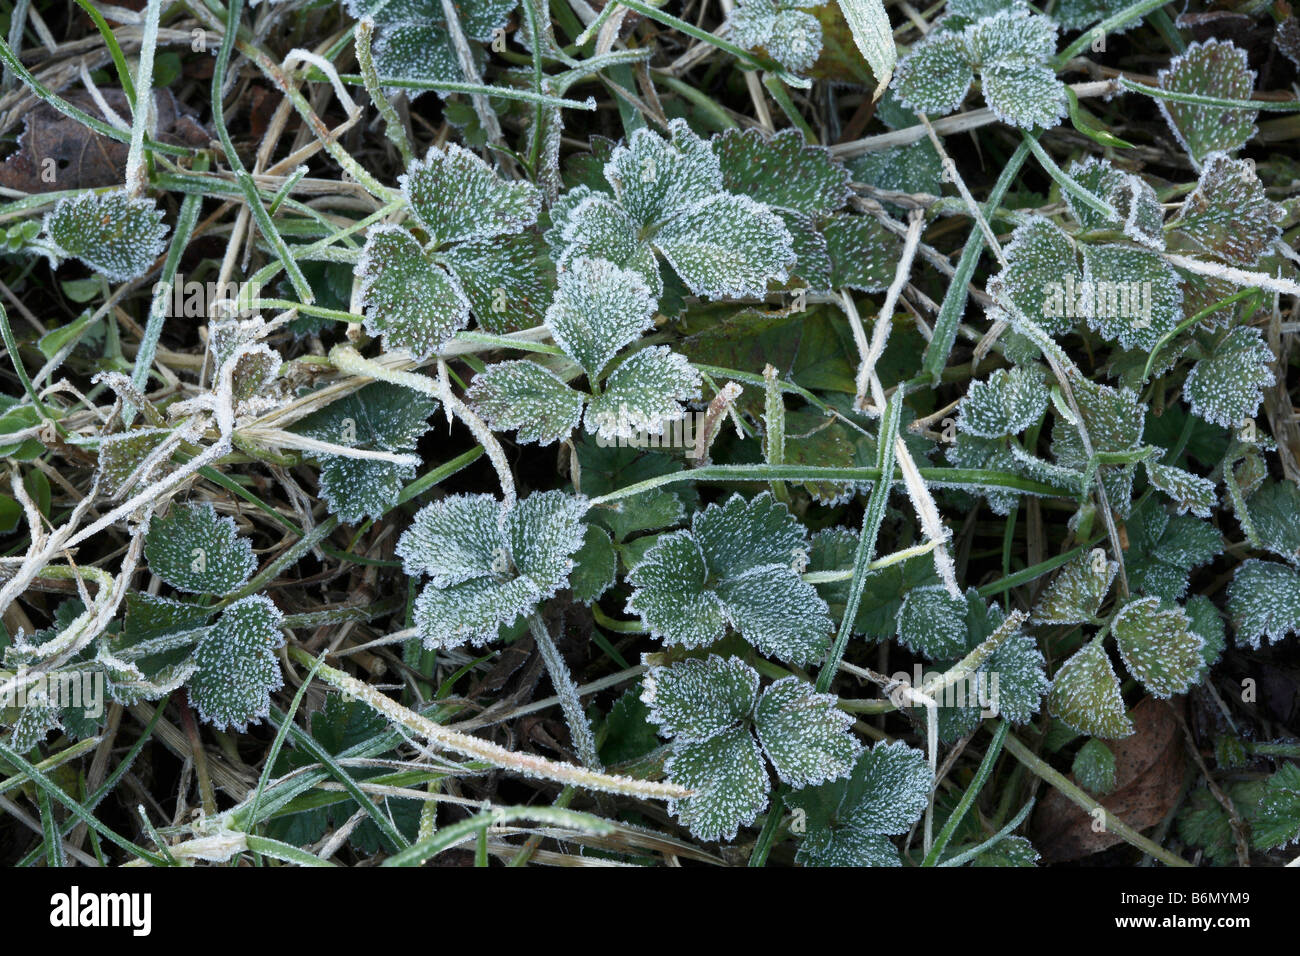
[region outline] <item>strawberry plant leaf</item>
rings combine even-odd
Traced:
[[[1092,621],[1109,591],[1118,568],[1118,563],[1107,559],[1104,551],[1095,548],[1092,552],[1082,554],[1063,567],[1039,599],[1033,613],[1033,622],[1044,624],[1074,624]]]
[[[811,684],[793,676],[777,680],[765,690],[755,709],[756,730],[764,751],[774,767],[780,780],[796,788],[815,785],[848,775],[861,748],[848,729],[855,718],[837,707],[837,698],[833,695],[816,693]]]
[[[972,382],[959,407],[957,428],[966,433],[984,438],[999,438],[1020,433],[1038,421],[1046,410],[1049,400],[1049,392],[1034,368],[1016,366],[1009,370],[999,369],[992,373],[986,381]]]
[[[652,667],[647,674],[641,699],[649,708],[649,719],[658,726],[662,735],[688,742],[703,741],[748,719],[753,713],[759,698],[759,674],[738,658],[710,655],[702,659],[688,659],[668,667]]]
[[[1278,643],[1292,633],[1300,633],[1300,574],[1286,565],[1255,559],[1248,559],[1238,566],[1227,592],[1227,610],[1234,627],[1237,645],[1259,648],[1262,643]]]
[[[431,147],[423,160],[414,161],[398,181],[403,193],[433,245],[489,238],[508,233],[517,233],[536,222],[541,203],[541,192],[528,181],[505,181],[475,154],[454,143],[443,148]]]
[[[1126,713],[1119,682],[1102,642],[1094,639],[1078,651],[1063,664],[1053,680],[1048,702],[1049,711],[1070,727],[1082,733],[1106,739],[1123,738],[1133,733],[1134,728]]]
[[[1189,93],[1229,99],[1248,100],[1254,93],[1255,73],[1249,69],[1246,52],[1225,39],[1191,43],[1183,54],[1174,58],[1168,68],[1159,70],[1156,83],[1161,89],[1177,93]],[[1257,133],[1254,121],[1258,111],[1229,109],[1158,99],[1157,103],[1172,132],[1194,162],[1199,165],[1213,152],[1231,153],[1247,142]]]
[[[1115,618],[1112,626],[1120,653],[1128,669],[1154,696],[1167,697],[1186,691],[1197,679],[1202,669],[1201,651],[1204,640],[1192,631],[1186,614],[1181,608],[1164,606],[1159,597],[1136,598],[1123,606]]]
[[[532,361],[514,360],[489,366],[475,378],[467,393],[476,411],[483,416],[494,430],[517,429],[517,441],[549,444],[566,439],[581,421],[585,398],[584,394],[570,387],[554,372]]]
[[[1226,154],[1215,152],[1207,157],[1196,188],[1187,198],[1170,226],[1198,249],[1233,265],[1251,267],[1256,265],[1263,254],[1279,237],[1284,213],[1281,207],[1269,200],[1251,162],[1230,159]]]
[[[1116,785],[1116,762],[1115,755],[1107,745],[1100,740],[1090,739],[1084,743],[1075,756],[1071,770],[1072,774],[1085,789],[1096,795],[1105,795],[1114,790]]]
[[[470,303],[457,280],[425,255],[418,241],[405,228],[390,225],[371,228],[355,273],[361,279],[360,294],[365,313],[365,328],[370,335],[382,336],[386,350],[406,349],[419,358],[428,357],[469,323]]]
[[[1188,374],[1185,385],[1185,394],[1191,413],[1209,422],[1226,427],[1235,427],[1254,416],[1263,400],[1263,389],[1275,383],[1275,376],[1271,368],[1273,356],[1260,331],[1252,327],[1242,326],[1230,330],[1217,344],[1211,353],[1198,361]]]

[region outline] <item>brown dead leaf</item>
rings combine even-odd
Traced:
[[[1107,743],[1116,757],[1116,790],[1098,800],[1107,810],[1135,829],[1140,830],[1156,825],[1170,812],[1181,790],[1185,768],[1184,738],[1174,708],[1183,708],[1181,697],[1172,702],[1147,697],[1130,713],[1136,730],[1131,736]],[[1032,828],[1032,842],[1047,861],[1054,862],[1076,860],[1096,853],[1122,842],[1122,838],[1109,831],[1094,830],[1094,818],[1054,788],[1045,795],[1035,812]]]
[[[111,186],[123,183],[128,146],[97,133],[46,104],[41,104],[27,114],[17,150],[0,165],[0,186],[28,193]],[[198,121],[196,114],[179,104],[168,89],[155,90],[158,141],[172,145],[202,147],[208,145],[211,135]],[[101,88],[104,100],[121,117],[129,122],[131,114],[125,95],[119,88]],[[67,102],[98,118],[101,112],[87,91],[76,91],[66,95]]]

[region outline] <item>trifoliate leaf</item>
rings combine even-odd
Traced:
[[[1107,559],[1105,552],[1095,548],[1092,552],[1081,554],[1062,569],[1040,598],[1033,612],[1033,622],[1041,624],[1066,624],[1085,623],[1093,620],[1109,590],[1118,568],[1118,563]]]
[[[892,88],[902,103],[917,112],[944,114],[952,112],[960,106],[971,86],[974,76],[962,34],[932,30],[926,37],[913,47],[898,65]]]
[[[640,433],[660,436],[668,423],[681,419],[686,413],[681,403],[699,398],[701,386],[700,375],[684,356],[674,352],[666,346],[653,346],[636,352],[609,374],[600,393],[590,400],[585,419],[586,429],[604,439],[627,438]]]
[[[861,746],[848,730],[855,718],[838,708],[835,695],[816,693],[812,685],[792,676],[778,680],[765,690],[755,710],[756,729],[763,748],[782,782],[797,788],[814,785],[845,776],[851,771]]]
[[[899,240],[873,217],[842,213],[833,216],[823,224],[823,232],[832,266],[830,283],[833,288],[848,288],[865,292],[877,292],[887,288],[892,281],[900,248]]]
[[[652,667],[646,675],[641,699],[650,708],[648,718],[658,725],[661,735],[683,741],[701,741],[748,720],[758,702],[759,674],[738,658],[711,655],[703,659],[688,659],[667,667]]]
[[[1183,54],[1174,58],[1169,67],[1157,73],[1157,85],[1164,90],[1238,100],[1249,100],[1254,92],[1255,72],[1249,69],[1247,54],[1229,41],[1210,40],[1191,43]],[[1199,164],[1213,151],[1233,152],[1255,136],[1257,110],[1233,110],[1158,99],[1157,104],[1175,136],[1194,162]]]
[[[1103,795],[1112,792],[1116,785],[1116,762],[1114,754],[1106,744],[1096,739],[1090,739],[1080,749],[1074,759],[1071,770],[1077,781],[1087,790],[1096,795]]]
[[[665,258],[692,293],[708,298],[735,298],[765,295],[769,281],[784,282],[795,262],[792,237],[779,217],[765,206],[745,196],[719,193],[684,209],[659,230],[652,239],[654,246]]]
[[[1252,826],[1252,835],[1254,846],[1261,850],[1283,847],[1300,840],[1300,765],[1288,762],[1281,765],[1277,772],[1270,776],[1266,781]]]
[[[767,805],[771,782],[758,744],[748,727],[736,727],[718,733],[704,740],[677,744],[665,765],[670,780],[695,792],[692,796],[669,802],[669,808],[697,839],[708,841],[728,841],[734,838],[739,827],[749,825]]]
[[[1260,331],[1254,327],[1242,326],[1230,330],[1206,357],[1197,362],[1188,374],[1185,385],[1185,396],[1192,413],[1211,423],[1231,428],[1254,416],[1263,400],[1263,389],[1274,384],[1275,377],[1270,365],[1274,357]]]
[[[813,216],[825,216],[842,207],[851,195],[848,172],[824,147],[808,145],[799,130],[790,127],[769,136],[756,128],[744,130],[728,130],[714,137],[713,146],[720,163],[724,188],[729,192],[748,196],[775,209],[785,209]]]
[[[618,559],[608,532],[598,526],[589,524],[586,528],[583,545],[574,557],[574,568],[570,575],[570,588],[576,601],[589,605],[600,597],[615,583]]]
[[[555,491],[532,494],[502,514],[503,506],[490,495],[457,495],[429,504],[419,511],[398,543],[397,551],[410,575],[428,574],[431,579],[415,603],[415,624],[426,647],[454,647],[465,643],[482,644],[496,636],[499,626],[514,620],[566,585],[575,554],[583,544],[586,500]]]
[[[1182,319],[1182,294],[1179,277],[1156,252],[1119,245],[1084,245],[1083,250],[1085,288],[1090,307],[1087,314],[1089,326],[1127,349],[1148,351]]]
[[[1204,640],[1192,631],[1185,612],[1181,608],[1164,606],[1159,596],[1133,599],[1121,609],[1115,618],[1112,627],[1120,653],[1130,672],[1142,682],[1151,693],[1158,697],[1167,697],[1186,691],[1198,677],[1202,669],[1201,649]]]
[[[1133,512],[1127,523],[1129,546],[1125,551],[1126,572],[1133,590],[1174,600],[1181,598],[1188,588],[1191,570],[1209,562],[1223,550],[1222,537],[1211,523],[1184,515],[1170,515],[1153,500]]]
[[[145,274],[162,252],[168,229],[162,222],[163,213],[152,200],[141,197],[129,197],[125,191],[118,190],[101,194],[87,191],[59,200],[45,218],[44,229],[54,245],[112,281],[125,282]]]
[[[1279,642],[1292,633],[1300,633],[1300,574],[1285,565],[1249,558],[1238,566],[1227,593],[1227,610],[1235,630],[1237,644],[1259,648],[1262,642]]]
[[[932,660],[937,660],[959,656],[966,650],[968,633],[966,624],[967,602],[963,599],[953,598],[941,584],[913,589],[907,594],[898,613],[897,627],[900,642],[910,649]]]
[[[906,832],[921,816],[928,802],[932,779],[924,754],[898,741],[877,743],[859,754],[848,778],[789,794],[786,800],[792,811],[803,813],[804,836],[795,860],[806,866],[900,866],[899,854],[885,835]]]
[[[1046,410],[1049,400],[1049,391],[1034,370],[1021,366],[1015,366],[1010,370],[998,369],[985,382],[972,382],[960,405],[956,427],[966,433],[986,438],[999,438],[1020,433],[1038,421]]]
[[[372,336],[382,336],[386,350],[406,349],[419,358],[427,357],[468,324],[470,304],[458,281],[426,256],[417,240],[402,227],[388,225],[371,228],[355,271],[361,280],[360,295],[366,312],[365,329]]]
[[[1107,160],[1089,156],[1082,162],[1071,164],[1069,175],[1083,188],[1108,204],[1115,210],[1118,218],[1112,220],[1099,211],[1081,201],[1074,193],[1062,191],[1074,217],[1085,230],[1094,230],[1117,226],[1131,239],[1155,249],[1164,248],[1163,223],[1163,210],[1153,187],[1138,176],[1116,168]]]
[[[1262,547],[1295,566],[1300,564],[1300,489],[1290,480],[1274,481],[1270,479],[1262,483],[1258,490],[1247,499],[1247,508],[1258,538]]]
[[[640,238],[637,227],[624,211],[606,195],[588,191],[587,195],[569,211],[555,239],[563,248],[557,265],[564,269],[570,262],[582,259],[605,259],[621,267],[638,273],[645,281],[653,296],[657,298],[663,293],[663,285],[653,249]]]
[[[1134,727],[1126,714],[1119,682],[1102,642],[1093,639],[1064,663],[1054,678],[1048,700],[1049,711],[1072,728],[1090,736],[1112,739],[1125,737],[1133,733]]]
[[[585,395],[569,386],[553,372],[534,362],[526,360],[513,360],[489,366],[475,378],[467,392],[475,410],[484,417],[494,430],[516,429],[519,442],[537,442],[545,445],[566,439],[578,425],[582,417]]]
[[[544,243],[533,232],[516,235],[472,240],[453,246],[443,253],[446,262],[459,281],[480,326],[495,334],[540,325],[555,290],[554,271],[548,260]]]
[[[199,643],[195,655],[197,670],[189,682],[189,700],[201,719],[219,729],[231,726],[243,733],[250,722],[257,723],[269,714],[271,692],[283,686],[283,676],[273,650],[284,643],[282,614],[265,595],[253,595],[229,606]]]
[[[1186,200],[1171,225],[1201,250],[1234,265],[1250,267],[1257,264],[1262,254],[1278,239],[1284,214],[1281,207],[1269,200],[1251,162],[1231,159],[1222,153],[1214,153],[1207,157],[1196,189]]]
[[[654,637],[689,648],[704,646],[723,638],[728,623],[763,653],[796,663],[807,663],[825,653],[831,624],[825,605],[812,585],[804,583],[796,569],[808,547],[804,530],[783,505],[766,492],[747,502],[736,494],[724,505],[712,505],[694,516],[692,530],[663,535],[627,575],[633,590],[626,610],[642,617]]]
[[[653,325],[654,302],[649,288],[639,274],[602,259],[577,259],[559,274],[555,300],[546,313],[546,323],[558,345],[585,370],[593,385],[598,382],[604,370],[615,355]]]
[[[146,538],[145,553],[151,571],[173,587],[185,592],[226,595],[247,581],[257,565],[250,542],[239,535],[233,519],[217,515],[213,506],[207,502],[175,505],[166,517],[153,520]]]
[[[413,452],[420,437],[428,431],[428,419],[438,407],[431,399],[390,383],[375,382],[308,416],[295,425],[294,430],[309,437],[350,448],[399,453]],[[395,505],[404,485],[415,477],[415,465],[321,454],[320,493],[332,512],[345,522],[355,524],[367,518],[379,518]]]
[[[541,203],[541,192],[527,180],[509,181],[503,179],[485,162],[473,153],[454,143],[442,148],[432,146],[424,159],[413,162],[398,181],[403,193],[434,245],[519,232],[536,222]]]
[[[1214,482],[1196,475],[1177,467],[1149,460],[1143,463],[1152,486],[1164,492],[1176,505],[1179,515],[1188,511],[1199,517],[1208,518],[1212,509],[1217,505]]]
[[[604,169],[606,179],[614,189],[622,207],[636,224],[643,227],[653,226],[678,215],[685,209],[696,206],[722,191],[722,176],[718,160],[709,142],[698,137],[681,118],[669,123],[670,139],[666,140],[648,127],[637,129],[626,144],[616,147]]]
[[[1079,305],[1082,288],[1075,244],[1057,225],[1042,217],[1034,217],[1013,232],[1011,243],[1003,248],[1007,265],[989,284],[989,293],[996,298],[1007,298],[1028,318],[1053,335],[1059,335],[1071,328],[1075,319],[1086,315],[1086,309]]]

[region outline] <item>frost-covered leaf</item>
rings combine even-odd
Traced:
[[[1042,698],[1048,691],[1050,685],[1045,673],[1045,659],[1032,638],[1022,634],[1013,634],[1002,642],[980,669],[979,676],[993,710],[1013,724],[1027,724],[1039,711]],[[996,684],[992,683],[996,674]]]
[[[807,144],[802,133],[791,127],[769,135],[756,128],[728,130],[714,137],[713,146],[721,167],[723,187],[729,192],[748,196],[775,209],[786,209],[812,216],[825,216],[842,207],[850,196],[848,171],[824,147]]]
[[[547,257],[545,245],[534,233],[525,232],[517,235],[470,240],[449,248],[443,255],[451,271],[455,274],[480,326],[495,334],[535,326],[541,323],[555,290],[554,270]]]
[[[688,659],[667,667],[652,667],[646,675],[641,699],[650,709],[648,718],[659,726],[660,734],[682,741],[700,741],[749,720],[758,701],[759,674],[738,658],[711,655],[703,659]]]
[[[627,575],[633,590],[626,609],[641,616],[653,635],[671,645],[702,647],[724,637],[728,623],[763,653],[803,665],[825,653],[831,624],[825,605],[812,585],[803,582],[796,568],[808,547],[804,530],[783,505],[766,492],[748,501],[735,494],[725,505],[712,505],[695,515],[691,529],[662,536]]]
[[[835,288],[848,288],[865,292],[877,292],[887,288],[893,279],[900,248],[899,240],[873,217],[842,213],[833,216],[825,222],[822,229],[831,263],[831,286]]]
[[[739,827],[749,825],[767,805],[771,782],[758,744],[748,727],[734,727],[697,742],[684,742],[675,746],[666,764],[667,773],[672,781],[695,792],[692,796],[669,802],[669,808],[697,839],[708,841],[728,841],[734,838]]]
[[[417,629],[426,647],[454,647],[465,643],[482,644],[496,636],[499,626],[527,613],[568,583],[574,555],[582,545],[585,532],[582,519],[587,507],[585,499],[554,491],[534,493],[502,514],[503,505],[490,495],[456,495],[427,505],[418,512],[396,547],[409,575],[426,574],[432,579],[417,598],[414,617]]]
[[[1252,835],[1254,846],[1261,850],[1287,846],[1300,840],[1300,765],[1286,761],[1265,783],[1257,811],[1252,824]]]
[[[1119,682],[1102,642],[1093,639],[1063,664],[1054,679],[1047,704],[1051,713],[1073,729],[1091,736],[1112,739],[1124,737],[1133,733],[1133,726],[1126,713]]]
[[[1050,128],[1056,126],[1067,111],[1065,87],[1050,67],[1041,65],[1015,66],[992,65],[981,72],[982,87],[986,102],[998,118],[1004,122],[1027,129],[1038,127]]]
[[[684,209],[657,232],[651,241],[693,293],[707,298],[734,298],[765,295],[769,281],[784,282],[795,261],[792,238],[781,219],[767,207],[745,196],[719,193]]]
[[[1226,635],[1224,621],[1218,609],[1210,598],[1203,594],[1197,594],[1188,599],[1185,608],[1191,630],[1203,640],[1201,651],[1203,669],[1196,682],[1201,683],[1210,670],[1218,661],[1226,646]]]
[[[211,503],[174,504],[167,517],[153,520],[146,536],[145,553],[151,571],[173,587],[185,592],[225,595],[233,591],[245,582],[257,566],[250,542],[239,534],[233,519],[217,515]]]
[[[779,10],[776,0],[739,0],[728,19],[727,24],[731,39],[739,46],[752,50],[765,46],[771,37]]]
[[[309,437],[350,448],[397,453],[413,452],[420,437],[428,431],[428,419],[438,407],[431,399],[390,383],[375,382],[304,418],[293,429]],[[404,485],[415,477],[415,465],[321,454],[320,494],[334,514],[346,523],[357,523],[368,517],[377,519],[394,506]]]
[[[893,89],[901,102],[917,112],[944,114],[952,112],[960,106],[971,86],[974,76],[964,39],[959,33],[933,31],[914,46],[898,65],[893,82]]]
[[[701,386],[700,375],[684,356],[674,352],[666,346],[653,346],[639,351],[623,362],[608,376],[601,392],[590,400],[585,420],[587,430],[603,438],[630,437],[638,433],[661,434],[668,423],[681,419],[686,413],[681,403],[699,398]]]
[[[589,605],[600,597],[615,583],[618,563],[618,558],[608,532],[598,526],[588,524],[585,531],[583,545],[574,556],[574,567],[570,575],[570,588],[576,601]]]
[[[643,278],[655,299],[663,293],[663,284],[653,248],[640,238],[638,228],[624,211],[606,195],[587,191],[586,195],[570,209],[553,241],[561,247],[558,266],[563,269],[571,262],[586,258],[607,260],[622,268],[634,271]]]
[[[835,695],[816,693],[813,687],[799,678],[792,676],[778,680],[765,690],[755,710],[756,729],[763,748],[782,782],[797,788],[819,784],[848,775],[861,748],[857,741],[848,731],[855,718],[838,708]]]
[[[670,139],[666,140],[648,127],[637,129],[626,144],[616,147],[604,169],[606,179],[614,189],[622,207],[636,224],[643,227],[653,226],[678,215],[685,209],[696,206],[722,191],[722,175],[718,159],[709,142],[698,137],[681,118],[669,123]]]
[[[767,50],[776,61],[789,70],[801,73],[811,69],[822,52],[823,39],[821,22],[811,14],[798,10],[784,10],[777,14],[774,20],[771,34],[766,43]]]
[[[1152,500],[1132,513],[1126,525],[1130,545],[1125,551],[1125,565],[1132,590],[1173,600],[1180,599],[1187,589],[1191,570],[1209,562],[1223,550],[1222,537],[1211,523],[1184,515],[1171,515]]]
[[[1042,64],[1056,52],[1057,25],[1048,18],[1032,14],[1026,6],[1016,3],[991,15],[983,15],[977,22],[965,28],[964,37],[969,57],[976,64],[1000,64],[1010,66]]]
[[[593,385],[599,381],[605,368],[615,355],[653,325],[655,306],[649,287],[637,272],[621,268],[613,263],[603,259],[577,259],[559,274],[555,299],[546,314],[546,323],[558,345],[583,368]]]
[[[1164,90],[1238,100],[1249,100],[1254,92],[1255,72],[1249,69],[1247,53],[1229,41],[1211,40],[1191,43],[1183,54],[1174,58],[1169,67],[1157,73],[1157,85]],[[1250,140],[1256,133],[1254,110],[1233,110],[1158,99],[1157,104],[1174,134],[1195,163],[1199,164],[1213,151],[1233,152]]]
[[[536,222],[541,204],[541,192],[526,180],[508,181],[503,179],[485,162],[473,153],[454,143],[442,148],[432,146],[423,160],[414,161],[398,180],[404,195],[435,245],[518,232]]]
[[[380,29],[373,43],[372,52],[377,72],[384,77],[418,79],[437,82],[465,82],[465,76],[457,57],[453,41],[445,26],[414,23],[398,23]],[[485,58],[479,49],[471,47],[471,58],[475,63],[476,75],[480,75]],[[386,91],[391,95],[406,93],[412,100],[422,95],[421,91],[394,88]]]
[[[100,438],[98,452],[98,468],[103,490],[114,496],[124,495],[141,484],[160,478],[170,462],[159,461],[140,472],[148,458],[173,436],[172,430],[163,428],[139,428]]]
[[[1171,225],[1201,250],[1234,265],[1249,267],[1255,266],[1264,252],[1278,239],[1284,215],[1283,209],[1268,198],[1251,162],[1231,159],[1223,153],[1212,153],[1206,160],[1196,189],[1186,200]]]
[[[570,387],[555,373],[534,362],[526,360],[512,360],[489,366],[473,380],[467,394],[477,412],[482,415],[494,430],[517,429],[517,439],[521,442],[552,443],[566,439],[581,421],[585,398],[584,394]]]
[[[1192,631],[1185,612],[1181,608],[1164,606],[1159,596],[1133,599],[1122,608],[1113,621],[1113,630],[1120,653],[1129,671],[1141,681],[1152,694],[1159,697],[1168,697],[1186,691],[1196,680],[1202,669],[1201,651],[1203,639]]]
[[[794,812],[803,812],[805,833],[795,858],[804,866],[900,866],[899,854],[886,835],[904,833],[921,817],[928,801],[932,777],[923,753],[897,741],[879,743],[860,752],[848,778],[789,794],[786,801]]]
[[[1075,243],[1056,225],[1043,217],[1034,217],[1013,232],[1011,241],[1003,250],[1008,265],[989,283],[989,293],[996,298],[1008,298],[1028,318],[1050,334],[1058,335],[1071,328],[1075,319],[1085,313],[1075,306],[1083,288],[1075,292],[1080,275]]]
[[[1149,460],[1144,463],[1150,484],[1163,492],[1174,502],[1180,515],[1188,511],[1199,517],[1208,518],[1212,509],[1217,505],[1214,482],[1177,467]]]
[[[1097,795],[1103,795],[1113,791],[1116,785],[1116,760],[1114,754],[1106,744],[1096,739],[1090,739],[1080,749],[1075,756],[1072,766],[1072,774],[1086,790]]]
[[[1105,552],[1096,548],[1093,552],[1081,554],[1063,568],[1040,598],[1033,612],[1033,622],[1043,624],[1071,624],[1088,622],[1094,618],[1107,594],[1118,569],[1118,563],[1107,559]]]
[[[1095,453],[1136,452],[1141,446],[1145,417],[1145,407],[1132,389],[1112,387],[1082,379],[1073,384],[1074,395]],[[1077,426],[1059,417],[1054,424],[1052,434],[1052,450],[1061,465],[1079,471],[1090,470],[1089,456],[1085,450]],[[1135,469],[1134,463],[1101,466],[1101,477],[1111,504],[1122,515],[1128,515]]]
[[[1300,574],[1285,565],[1249,558],[1238,566],[1227,592],[1227,610],[1234,627],[1237,644],[1259,648],[1262,643],[1278,643],[1292,633],[1300,633]]]
[[[1072,163],[1068,174],[1082,187],[1111,206],[1119,217],[1113,220],[1083,202],[1072,192],[1062,193],[1074,217],[1086,231],[1117,226],[1130,238],[1153,248],[1163,248],[1163,210],[1153,187],[1137,176],[1114,167],[1109,161],[1088,155],[1082,163]]]
[[[1247,508],[1261,545],[1267,550],[1279,556],[1293,565],[1300,565],[1300,490],[1294,482],[1288,480],[1276,481],[1268,479],[1247,499]]]
[[[1240,326],[1229,331],[1207,356],[1198,361],[1188,374],[1185,385],[1185,396],[1192,413],[1211,423],[1231,428],[1254,416],[1263,400],[1263,389],[1274,384],[1275,377],[1270,365],[1274,357],[1260,331],[1254,327]]]
[[[361,280],[360,292],[365,314],[365,331],[374,336],[382,335],[386,350],[406,349],[419,358],[427,357],[469,323],[470,303],[458,281],[424,254],[419,242],[404,228],[389,225],[371,228],[355,271]]]
[[[914,589],[907,594],[898,613],[897,626],[900,643],[932,660],[937,660],[959,656],[966,650],[968,633],[966,624],[967,602],[963,599],[953,598],[942,585],[934,585]]]
[[[1034,369],[1016,365],[1010,370],[998,369],[984,382],[973,381],[960,405],[956,427],[966,433],[986,438],[997,438],[1020,433],[1038,421],[1046,410],[1049,400],[1049,392]]]
[[[1085,292],[1089,306],[1087,314],[1089,326],[1126,349],[1148,351],[1182,319],[1182,292],[1178,276],[1156,252],[1119,245],[1084,245],[1083,250]]]
[[[163,222],[163,213],[152,200],[141,197],[129,197],[124,190],[99,194],[88,191],[59,200],[45,218],[44,228],[51,241],[66,254],[79,259],[94,271],[113,281],[124,282],[146,274],[163,250],[168,229]]]
[[[282,614],[265,595],[253,595],[229,606],[199,643],[195,655],[197,670],[190,679],[188,689],[189,701],[201,719],[219,729],[231,726],[242,732],[250,722],[257,723],[269,714],[271,692],[283,686],[283,676],[273,650],[284,643]]]
[[[1052,7],[1052,16],[1064,30],[1078,30],[1098,22],[1128,6],[1127,0],[1062,0]],[[1140,19],[1133,23],[1119,28],[1114,32],[1121,33],[1138,25]]]

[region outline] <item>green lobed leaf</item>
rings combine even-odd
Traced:
[[[527,360],[512,360],[491,365],[475,377],[466,394],[473,407],[495,431],[517,429],[517,441],[550,444],[567,439],[581,420],[586,396],[566,384],[557,374],[535,362]]]
[[[658,726],[661,735],[681,741],[701,741],[749,720],[759,699],[759,674],[738,658],[710,655],[702,659],[687,659],[667,667],[651,667],[646,675],[641,699],[649,708],[648,718]]]
[[[1114,754],[1108,746],[1100,740],[1090,738],[1080,749],[1075,756],[1071,770],[1077,781],[1088,791],[1097,795],[1104,795],[1114,790],[1116,785],[1116,760]]]
[[[1232,428],[1253,417],[1263,400],[1263,389],[1275,383],[1275,375],[1271,368],[1273,356],[1260,331],[1254,327],[1242,326],[1230,330],[1206,357],[1197,362],[1187,376],[1184,391],[1191,413],[1211,423]]]
[[[817,693],[811,685],[796,676],[778,679],[765,690],[754,712],[757,733],[762,746],[782,782],[796,788],[815,785],[847,775],[852,769],[861,746],[848,730],[855,718],[837,707],[838,700],[834,695]]]
[[[1233,265],[1254,267],[1264,253],[1280,236],[1280,225],[1284,217],[1283,209],[1268,199],[1252,162],[1231,159],[1226,154],[1215,152],[1206,157],[1196,189],[1184,202],[1171,226],[1200,250]]]
[[[1033,622],[1043,624],[1072,624],[1089,622],[1095,617],[1110,588],[1118,569],[1118,563],[1108,559],[1104,551],[1099,548],[1080,555],[1063,567],[1039,599],[1033,611]]]
[[[217,515],[211,502],[175,504],[166,517],[153,520],[146,536],[145,555],[151,571],[178,590],[196,593],[223,595],[230,593],[247,581],[257,565],[250,542],[239,534],[233,519]]]
[[[270,713],[270,693],[284,685],[281,670],[273,650],[284,643],[283,616],[265,595],[255,595],[240,600],[227,608],[199,642],[195,653],[196,671],[189,681],[189,700],[200,718],[218,729],[231,726],[242,733],[249,723],[258,723]]]
[[[1183,54],[1174,58],[1169,66],[1157,73],[1157,85],[1164,90],[1240,100],[1249,100],[1254,92],[1255,72],[1249,69],[1247,54],[1229,40],[1212,40],[1192,42]],[[1158,99],[1157,104],[1175,136],[1194,162],[1199,164],[1215,151],[1232,152],[1250,140],[1256,133],[1254,121],[1258,111],[1226,109]]]
[[[418,358],[425,358],[441,347],[469,323],[470,303],[456,278],[426,256],[417,240],[405,229],[398,226],[384,225],[370,228],[355,273],[361,279],[360,296],[365,312],[365,330],[372,336],[382,336],[385,350],[405,349]]]
[[[1048,706],[1051,713],[1073,729],[1091,736],[1112,739],[1125,737],[1133,733],[1134,728],[1126,713],[1118,679],[1108,657],[1103,642],[1094,639],[1069,658],[1055,675],[1048,698]]]
[[[85,192],[60,199],[45,217],[44,229],[52,243],[68,255],[79,259],[93,270],[113,281],[124,282],[145,275],[162,253],[168,229],[163,223],[163,212],[152,199],[130,196],[122,189],[105,193]]]
[[[1262,643],[1279,642],[1292,633],[1300,633],[1300,574],[1285,565],[1254,559],[1247,559],[1238,566],[1227,592],[1227,610],[1234,627],[1237,644],[1259,649]]]
[[[1124,605],[1114,619],[1112,627],[1120,653],[1128,669],[1155,696],[1165,698],[1184,692],[1197,680],[1204,668],[1201,653],[1204,640],[1192,630],[1183,608],[1165,606],[1159,597],[1135,598]]]
[[[527,180],[507,181],[497,175],[488,164],[467,149],[453,143],[441,148],[432,145],[423,160],[414,161],[397,182],[432,244],[439,245],[473,239],[484,239],[508,233],[517,233],[536,222],[541,206],[541,192]]]

